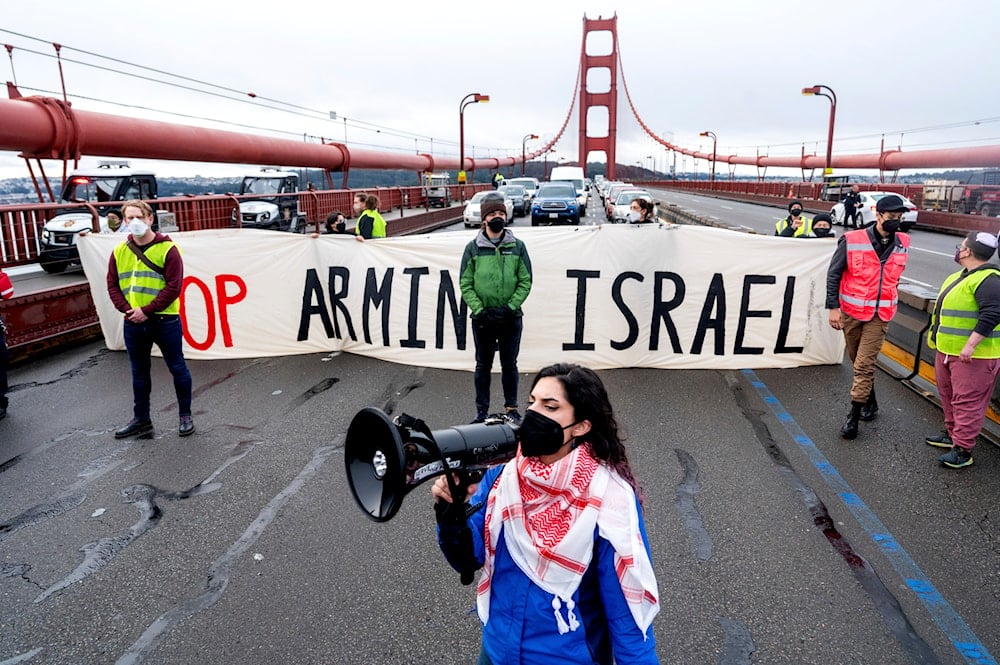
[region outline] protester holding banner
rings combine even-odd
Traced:
[[[150,416],[150,398],[152,383],[150,374],[152,344],[157,345],[172,376],[178,403],[179,423],[178,434],[183,437],[194,433],[195,427],[192,418],[192,379],[184,359],[182,345],[182,324],[179,314],[184,271],[180,250],[167,235],[152,231],[154,212],[148,204],[139,199],[122,203],[123,217],[131,232],[128,239],[115,248],[110,258],[107,275],[107,287],[110,298],[116,309],[124,314],[124,340],[131,367],[134,403],[133,416],[129,423],[115,432],[115,438],[125,438],[152,433],[153,427]]]
[[[484,197],[480,205],[481,227],[475,238],[466,245],[460,264],[460,286],[463,298],[471,311],[476,360],[474,376],[476,416],[473,422],[483,422],[489,413],[491,374],[495,354],[499,351],[501,366],[501,378],[507,415],[514,424],[520,424],[518,409],[518,376],[517,361],[523,327],[521,306],[529,294],[532,284],[531,263],[525,244],[506,227],[506,207],[502,193],[491,193]]]
[[[633,475],[606,390],[596,372],[578,365],[558,364],[543,368],[534,378],[524,422],[517,432],[519,447],[514,460],[488,470],[479,484],[468,487],[467,501],[471,516],[445,509],[453,500],[446,477],[440,476],[431,488],[438,520],[438,542],[448,562],[462,573],[469,565],[483,568],[477,589],[477,609],[483,628],[479,665],[515,662],[527,665],[551,665],[584,663],[646,665],[659,663],[651,624],[659,609],[658,594],[643,517],[641,492]]]
[[[973,464],[972,451],[982,427],[1000,369],[1000,266],[989,262],[997,251],[998,237],[990,233],[973,231],[956,247],[955,260],[963,268],[945,279],[936,300],[927,337],[928,345],[936,350],[935,367],[936,383],[941,400],[946,430],[944,435],[932,436],[925,439],[929,445],[951,449],[938,460],[944,466],[957,469]]]
[[[788,204],[789,215],[777,221],[775,235],[783,237],[809,237],[812,233],[812,219],[803,216],[803,207],[800,201],[794,200]]]
[[[386,237],[386,223],[379,211],[379,198],[375,195],[368,195],[365,201],[365,210],[359,215],[355,229],[355,233],[359,239],[363,239],[382,238]]]
[[[0,316],[0,420],[4,419],[9,405],[7,395],[8,386],[7,373],[8,357],[7,338],[7,331],[2,316]],[[14,289],[11,281],[8,275],[0,268],[0,300],[6,300],[12,298],[14,294]]]
[[[842,438],[855,439],[858,433],[858,421],[872,421],[878,410],[873,383],[876,363],[890,321],[896,313],[898,298],[898,284],[908,258],[909,236],[898,231],[902,215],[907,209],[900,197],[891,195],[879,199],[876,208],[876,223],[866,228],[846,232],[839,240],[828,269],[826,291],[826,307],[829,311],[829,323],[832,328],[843,331],[848,354],[853,364],[854,378],[850,393],[852,408],[847,420],[841,429]]]
[[[809,237],[823,238],[834,237],[832,226],[833,221],[831,215],[827,213],[819,213],[812,218],[812,232]]]

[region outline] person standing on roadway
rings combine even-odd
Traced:
[[[438,543],[447,561],[464,576],[483,568],[477,587],[477,610],[483,629],[478,665],[567,665],[580,663],[646,665],[659,664],[651,623],[659,610],[659,596],[643,517],[642,494],[633,475],[605,386],[595,372],[579,365],[557,364],[542,369],[534,379],[523,424],[517,429],[518,448],[513,461],[488,469],[480,482],[469,486],[465,497],[452,497],[446,477],[440,476],[431,488],[438,525]],[[454,498],[466,504],[463,511],[447,510]]]
[[[951,449],[938,460],[944,466],[957,469],[973,464],[972,450],[982,427],[1000,369],[1000,265],[988,263],[997,251],[998,237],[986,232],[971,232],[956,248],[954,259],[963,268],[945,279],[936,300],[927,337],[928,345],[937,351],[935,361],[935,378],[943,410],[946,434],[926,438],[928,445]]]
[[[788,204],[789,215],[785,218],[779,219],[776,223],[775,235],[783,237],[800,237],[812,235],[812,220],[803,216],[803,207],[800,201],[794,200]]]
[[[492,182],[494,189],[498,189],[504,181],[505,179],[502,173],[498,169],[493,177]]]
[[[480,206],[482,225],[475,238],[466,245],[460,264],[460,287],[462,295],[471,312],[476,365],[474,375],[476,416],[472,423],[483,422],[489,413],[491,376],[494,357],[499,350],[502,383],[507,417],[514,424],[520,424],[521,417],[518,411],[518,375],[517,362],[523,326],[521,306],[529,294],[532,284],[531,262],[525,244],[506,227],[506,207],[503,194],[490,192],[482,200]]]
[[[846,229],[849,226],[854,229],[860,226],[857,219],[860,212],[861,197],[858,185],[852,185],[851,189],[844,197],[842,201],[844,210],[843,224]]]
[[[809,237],[822,238],[833,237],[832,222],[833,221],[831,215],[827,213],[819,213],[812,218],[812,233]]]
[[[150,416],[151,370],[151,352],[153,343],[157,345],[172,376],[178,402],[179,422],[178,434],[183,437],[193,434],[195,429],[192,417],[192,378],[184,359],[182,345],[182,324],[179,314],[183,276],[183,262],[180,250],[169,237],[152,230],[154,213],[148,204],[140,200],[131,200],[122,204],[123,217],[130,230],[129,238],[115,248],[109,262],[107,286],[112,304],[125,315],[124,340],[131,367],[134,404],[131,422],[114,432],[116,440],[152,433],[153,427]]]
[[[872,421],[878,410],[873,383],[877,357],[884,341],[889,322],[896,313],[898,301],[898,284],[907,261],[910,240],[907,234],[898,231],[903,213],[908,211],[901,198],[890,194],[877,202],[876,223],[868,228],[849,231],[840,238],[830,263],[827,277],[825,306],[829,311],[829,323],[832,328],[843,331],[848,354],[853,364],[853,381],[850,392],[852,409],[841,430],[844,439],[855,439],[858,433],[858,421]]]
[[[640,224],[653,223],[658,221],[654,215],[654,203],[643,198],[636,198],[631,201],[628,216],[628,223],[633,224]]]
[[[365,210],[359,214],[355,229],[355,234],[358,239],[362,239],[382,238],[386,237],[386,223],[379,211],[379,198],[375,195],[367,195],[365,202]]]
[[[7,396],[8,387],[7,370],[9,358],[7,343],[7,330],[4,322],[2,316],[0,316],[0,420],[5,418],[9,404]],[[14,289],[11,281],[8,275],[0,268],[0,300],[7,300],[13,297],[14,293]]]

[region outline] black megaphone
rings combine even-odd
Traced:
[[[502,416],[492,416],[481,424],[461,425],[431,432],[421,420],[401,413],[394,421],[379,408],[367,407],[355,414],[349,427],[345,442],[345,468],[350,487],[356,501],[366,515],[378,522],[388,521],[397,513],[406,494],[424,482],[446,473],[452,495],[464,497],[467,484],[477,482],[487,468],[514,458],[517,447],[516,432]],[[454,473],[460,479],[457,484],[452,477]]]

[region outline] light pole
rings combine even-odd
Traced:
[[[710,131],[704,131],[699,134],[699,136],[712,138],[713,142],[712,164],[710,178],[710,188],[714,188],[715,173],[716,167],[716,158],[717,154],[716,152],[717,138],[715,133]]]
[[[527,140],[534,140],[540,138],[534,134],[527,134],[522,140],[522,171],[521,175],[525,176],[526,156],[526,144]]]
[[[549,153],[556,153],[556,148],[551,148],[544,153],[543,174],[543,181],[548,181],[548,157]]]
[[[816,85],[802,89],[803,96],[819,96],[826,97],[831,103],[829,118],[827,145],[824,175],[830,175],[832,171],[831,167],[832,151],[832,146],[834,131],[837,100],[835,92],[830,87],[823,85]],[[824,90],[829,92],[829,94],[823,93]]]
[[[485,102],[489,102],[489,96],[478,93],[470,93],[463,98],[460,104],[460,154],[459,177],[463,178],[465,169],[464,160],[464,109],[470,104]],[[463,181],[458,184],[465,184]]]

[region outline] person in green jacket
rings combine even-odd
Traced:
[[[507,228],[507,214],[503,194],[491,193],[482,200],[480,207],[482,226],[474,239],[465,247],[460,266],[460,286],[463,298],[471,312],[476,362],[474,375],[476,414],[474,423],[483,422],[489,413],[491,374],[495,355],[499,350],[506,417],[513,425],[520,425],[521,417],[518,411],[518,373],[517,362],[523,326],[521,306],[530,292],[532,281],[531,263],[525,244]]]
[[[363,239],[382,238],[386,237],[386,223],[379,211],[379,198],[375,195],[368,195],[365,202],[365,210],[359,214],[355,229],[355,232],[358,239]]]

